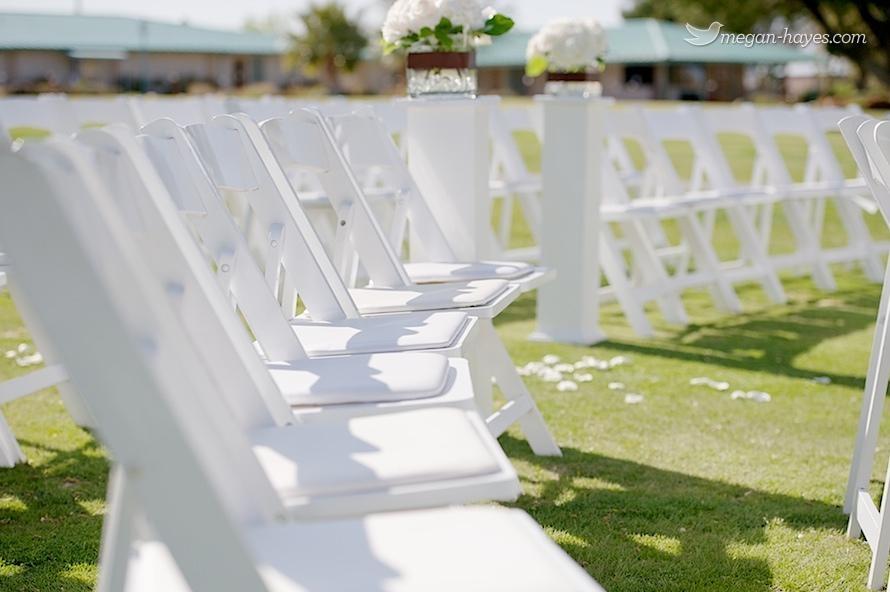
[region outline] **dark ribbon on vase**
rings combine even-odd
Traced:
[[[597,80],[597,75],[593,72],[548,72],[547,79],[553,82],[592,82]]]
[[[407,57],[407,67],[416,70],[437,70],[448,69],[463,70],[471,68],[475,68],[475,52],[424,52],[422,53],[409,53]]]

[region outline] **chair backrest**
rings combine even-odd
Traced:
[[[701,114],[710,134],[732,133],[747,137],[752,143],[756,152],[752,177],[752,185],[767,185],[778,188],[786,187],[792,184],[793,180],[776,142],[775,135],[769,132],[757,108],[751,104],[723,107],[710,107],[701,109]]]
[[[34,133],[67,135],[77,131],[78,126],[65,95],[42,95],[37,96],[8,97],[0,98],[0,125],[7,133],[15,135],[22,133],[26,135]]]
[[[180,320],[209,364],[213,364],[221,378],[220,395],[241,427],[245,430],[292,422],[293,416],[266,368],[251,345],[249,336],[218,287],[203,256],[181,220],[178,210],[142,147],[129,129],[124,127],[111,127],[101,130],[89,130],[78,135],[78,141],[93,148],[95,170],[119,208],[129,214],[121,217],[130,225],[130,238],[144,254],[160,285],[164,287]]]
[[[292,108],[288,101],[284,97],[267,95],[259,98],[240,98],[233,100],[234,106],[233,112],[244,113],[251,117],[254,121],[261,122],[271,118],[283,116],[290,112]]]
[[[820,145],[824,145],[826,153],[826,166],[831,168],[824,174],[836,176],[840,181],[845,178],[844,168],[838,153],[831,144],[830,136],[837,133],[840,120],[849,115],[862,115],[862,109],[857,105],[850,105],[846,107],[815,107],[804,104],[795,105],[795,109],[804,113],[815,132],[821,139]]]
[[[38,317],[77,391],[85,398],[97,422],[99,434],[122,469],[154,534],[167,546],[192,589],[266,590],[247,549],[243,525],[270,522],[284,512],[248,445],[225,421],[225,412],[205,403],[216,395],[212,369],[205,367],[153,278],[146,276],[144,259],[127,239],[129,227],[115,214],[113,202],[90,172],[91,163],[71,141],[27,145],[21,154],[0,154],[0,169],[8,189],[0,197],[4,214],[0,221],[5,246],[18,263],[17,283]]]
[[[396,100],[386,100],[384,101],[375,101],[369,105],[380,119],[387,131],[393,136],[403,137],[407,127],[407,110],[403,103]]]
[[[862,108],[855,104],[851,104],[844,107],[818,106],[801,106],[809,110],[813,115],[813,120],[822,133],[833,133],[838,131],[839,122],[845,118],[854,115],[863,115]]]
[[[141,96],[129,98],[137,125],[141,126],[160,118],[169,118],[181,125],[187,125],[204,122],[208,119],[200,96],[183,96],[160,98],[162,97]]]
[[[624,106],[610,109],[606,122],[606,137],[610,155],[615,162],[620,174],[626,177],[636,173],[640,178],[638,197],[649,197],[681,193],[685,188],[685,184],[678,175],[663,144],[655,138],[647,126],[642,108],[635,106]],[[642,150],[645,162],[643,171],[637,171],[626,147],[626,142],[631,142]],[[624,153],[616,157],[615,153],[620,151]]]
[[[716,136],[710,133],[705,125],[701,109],[682,107],[675,109],[643,109],[644,120],[647,124],[649,132],[663,148],[665,142],[674,141],[688,143],[693,152],[693,164],[690,189],[694,191],[702,189],[715,189],[720,190],[733,188],[736,184],[730,168]],[[662,169],[665,158],[659,158],[655,160],[661,174],[672,181],[677,178]]]
[[[804,142],[807,148],[806,164],[803,179],[806,183],[820,181],[839,185],[844,182],[844,175],[824,131],[820,128],[812,111],[805,108],[787,107],[763,107],[756,109],[764,127],[773,137],[780,135],[795,137]]]
[[[881,175],[877,164],[879,160],[875,145],[866,143],[863,138],[873,138],[878,120],[862,115],[851,115],[840,120],[838,126],[862,176],[877,203],[886,223],[890,226],[890,183],[885,177]]]
[[[285,170],[292,169],[315,177],[337,214],[340,224],[374,285],[384,287],[401,287],[411,284],[410,280],[392,246],[388,242],[369,205],[362,189],[342,152],[337,145],[334,134],[325,118],[316,110],[298,110],[285,117],[268,120],[261,127],[275,158],[266,161],[266,166],[272,168],[281,167]],[[287,199],[287,195],[279,194],[280,199]],[[364,150],[365,160],[371,156]],[[362,131],[369,130],[371,126],[365,126]],[[297,200],[296,207],[303,208]]]
[[[137,122],[132,111],[131,104],[124,96],[116,96],[112,97],[96,97],[72,98],[69,102],[75,117],[78,128],[93,127],[118,123],[127,125],[136,128]]]
[[[875,181],[879,182],[884,188],[884,198],[890,193],[890,122],[883,120],[872,123],[866,121],[857,131],[871,159]],[[886,208],[888,200],[884,199],[878,202],[886,220],[890,220],[890,208]]]
[[[490,132],[493,144],[492,157],[493,174],[502,177],[509,182],[516,183],[527,182],[535,178],[529,170],[517,144],[514,133],[521,126],[529,125],[524,129],[533,131],[534,127],[526,110],[513,110],[508,114],[501,108],[492,108],[490,112]]]
[[[272,277],[267,279],[257,264],[243,235],[226,207],[222,197],[210,180],[190,142],[184,129],[167,118],[153,122],[143,128],[142,144],[175,205],[197,237],[216,270],[217,282],[224,292],[237,306],[268,359],[288,361],[307,358],[305,353],[281,310],[278,301],[268,286],[276,284]],[[287,239],[282,235],[268,238],[276,243],[269,248],[277,248]]]
[[[383,185],[395,194],[404,204],[413,244],[422,245],[423,254],[429,261],[454,262],[456,257],[442,229],[401,156],[400,151],[382,120],[371,111],[362,110],[349,113],[327,117],[341,153],[345,158],[348,167],[359,175],[373,169]],[[401,245],[392,245],[395,249]]]
[[[312,318],[323,321],[359,317],[358,310],[300,203],[281,166],[267,167],[265,162],[275,162],[275,156],[256,123],[244,114],[217,116],[211,123],[187,126],[187,132],[213,184],[227,201],[233,196],[246,201],[262,236],[263,254],[266,259],[266,277],[278,282],[270,286],[275,294],[279,294],[286,315],[293,316],[298,293]],[[276,241],[278,248],[270,249],[274,237],[284,237],[284,241]],[[269,273],[269,265],[275,266],[275,271],[281,269],[282,273]],[[244,233],[249,230],[246,223],[241,228]]]

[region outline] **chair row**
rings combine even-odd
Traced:
[[[828,135],[848,110],[831,108],[738,106],[662,109],[613,104],[607,119],[607,149],[610,157],[603,165],[602,225],[599,255],[605,282],[600,299],[617,301],[631,326],[643,337],[654,332],[644,308],[653,302],[668,322],[683,325],[689,320],[681,298],[685,289],[706,287],[718,309],[731,313],[742,310],[735,287],[741,282],[758,281],[774,303],[787,300],[778,274],[784,271],[810,275],[817,286],[828,291],[835,289],[831,263],[857,264],[873,281],[881,281],[881,257],[890,244],[871,238],[865,217],[876,211],[861,179],[846,177]],[[415,238],[428,235],[418,220],[416,190],[405,167],[403,150],[392,150],[392,138],[405,134],[404,104],[397,101],[349,101],[338,99],[316,104],[336,128],[348,128],[333,130],[392,246],[401,255],[404,242],[421,249]],[[535,109],[506,106],[491,112],[492,164],[492,208],[500,211],[490,239],[505,259],[536,259],[537,246],[509,249],[518,203],[534,244],[538,241],[546,204],[541,201],[542,179],[528,169],[518,137],[527,147],[543,134]],[[124,117],[107,108],[105,123],[116,119],[144,124],[146,117],[170,117],[182,124],[208,120],[213,114],[238,110],[259,121],[280,116],[303,104],[279,96],[250,100],[209,97],[168,99],[120,98],[105,100],[128,105],[143,115]],[[344,208],[333,207],[324,188],[306,171],[287,170],[325,244],[341,253],[345,234],[337,229]],[[751,171],[734,171],[732,154],[726,153],[720,140],[728,136],[754,150],[754,165]],[[737,252],[729,255],[717,247],[727,239],[713,234],[718,216],[727,218]],[[783,157],[782,146],[794,141],[806,151],[802,175]],[[77,105],[86,100],[51,97],[10,100],[44,105],[58,116],[61,104]],[[669,146],[680,146],[690,154],[688,172],[670,153]],[[8,116],[9,106],[0,100],[0,125],[7,119],[23,126],[27,118]],[[378,118],[381,125],[357,124],[349,117],[358,112]],[[771,247],[787,233],[791,236],[792,250],[778,253]],[[840,222],[843,238],[834,226],[826,228],[826,213],[831,211]],[[346,259],[340,266],[353,266],[354,275],[366,272]],[[53,129],[53,120],[46,115],[43,126]],[[87,125],[87,118],[61,117]],[[364,279],[356,275],[348,280],[353,284]],[[737,180],[748,172],[750,180]]]
[[[0,160],[9,187],[1,199],[0,233],[13,265],[10,278],[33,314],[29,319],[57,355],[115,461],[103,541],[100,590],[248,589],[253,590],[599,590],[522,512],[489,508],[428,509],[517,496],[517,477],[493,437],[517,421],[538,454],[560,452],[491,326],[491,318],[512,301],[535,271],[531,266],[469,262],[414,266],[415,273],[437,278],[435,283],[414,283],[386,240],[326,120],[318,112],[303,111],[259,125],[246,115],[226,116],[184,128],[167,119],[151,123],[138,134],[115,126],[8,148]],[[286,168],[317,174],[328,193],[351,207],[342,231],[373,284],[351,289],[319,238],[287,178]],[[506,395],[508,404],[493,412],[486,394],[493,376]]]
[[[651,301],[658,305],[667,321],[684,324],[687,317],[679,297],[686,288],[708,288],[718,309],[736,313],[742,307],[734,288],[739,282],[758,281],[772,302],[782,303],[786,299],[778,274],[785,269],[810,275],[816,285],[827,291],[836,288],[830,263],[857,264],[872,281],[881,281],[881,257],[890,245],[872,238],[865,217],[877,211],[861,178],[847,177],[830,138],[841,118],[857,111],[852,109],[741,105],[705,107],[654,108],[612,104],[606,119],[607,159],[603,164],[601,267],[607,284],[602,297],[617,300],[633,328],[643,336],[653,331],[642,307]],[[515,232],[509,226],[516,217],[511,210],[517,202],[535,240],[548,206],[541,202],[541,179],[526,168],[516,138],[542,137],[536,110],[512,107],[493,114],[495,173],[502,189],[495,196],[502,202],[499,235],[505,257],[510,257],[505,240]],[[714,229],[718,215],[726,218],[739,252],[729,258],[718,249]],[[735,158],[720,141],[727,140],[754,153],[752,171],[734,170]],[[803,149],[803,174],[783,155],[782,146]],[[780,233],[789,233],[794,246],[791,252],[775,253],[772,248]],[[844,236],[825,226],[828,207],[835,212]],[[670,242],[665,224],[676,225],[680,241]],[[534,257],[535,249],[520,249],[519,256]],[[824,243],[829,231],[832,244],[843,238],[841,247]],[[781,216],[786,226],[773,224]]]

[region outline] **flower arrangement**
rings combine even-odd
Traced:
[[[607,45],[605,33],[599,22],[593,19],[582,20],[560,19],[547,24],[529,41],[527,48],[527,60],[526,73],[530,76],[538,76],[546,72],[585,72],[592,68],[603,69]]]
[[[442,52],[469,51],[480,42],[490,37],[502,35],[512,29],[515,21],[489,7],[484,7],[479,0],[396,0],[388,12],[382,30],[385,52],[389,53],[401,49],[409,52],[428,51]]]

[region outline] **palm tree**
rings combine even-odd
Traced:
[[[295,63],[304,64],[322,72],[331,91],[337,93],[340,89],[339,73],[343,70],[352,71],[361,59],[362,53],[368,44],[368,39],[362,30],[357,19],[353,20],[346,13],[343,7],[337,1],[331,1],[321,5],[312,4],[307,11],[299,14],[303,30],[301,34],[291,36],[292,43],[290,54]]]

